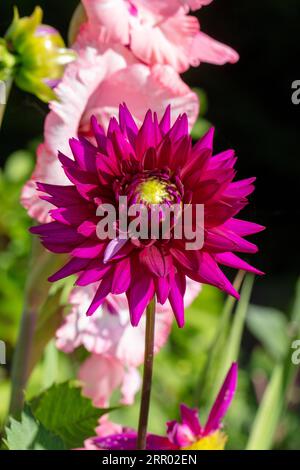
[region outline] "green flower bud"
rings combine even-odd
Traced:
[[[42,24],[43,13],[40,7],[36,7],[33,13],[30,17],[26,17],[20,18],[17,8],[14,9],[14,17],[13,21],[0,45],[0,79],[7,74],[13,76],[17,85],[22,89],[34,94],[43,101],[47,102],[56,98],[55,94],[51,87],[62,77],[65,65],[74,60],[75,56],[75,52],[66,48],[63,40],[58,31],[51,27]],[[1,45],[5,49],[2,60]]]

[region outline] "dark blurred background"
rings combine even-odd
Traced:
[[[300,135],[299,131],[300,117],[300,106],[293,105],[291,99],[291,83],[300,78],[300,70],[298,63],[300,56],[300,42],[299,38],[300,10],[299,0],[253,0],[247,3],[236,0],[215,0],[210,6],[201,10],[199,14],[203,31],[223,42],[232,46],[240,53],[241,58],[239,64],[220,67],[203,64],[199,69],[191,69],[184,78],[190,86],[203,88],[207,94],[208,108],[206,118],[216,126],[216,150],[235,147],[239,158],[238,165],[239,177],[257,176],[257,189],[244,216],[268,227],[266,231],[256,237],[260,247],[260,253],[256,255],[255,264],[268,274],[257,283],[254,292],[254,303],[272,305],[284,309],[288,307],[293,294],[296,279],[299,273],[300,248],[298,228],[299,223]],[[1,165],[13,151],[26,147],[28,141],[42,134],[43,120],[48,109],[31,96],[14,89],[11,96],[0,139]],[[22,16],[30,14],[37,3],[45,10],[45,22],[57,27],[66,38],[68,23],[78,0],[14,0],[5,0],[0,7],[0,37],[11,21],[13,4],[17,5]]]

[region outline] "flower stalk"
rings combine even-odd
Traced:
[[[149,304],[146,310],[146,322],[145,345],[144,365],[143,376],[143,381],[141,401],[139,421],[138,429],[137,446],[138,450],[145,450],[146,446],[146,441],[148,421],[149,412],[153,370],[154,348],[155,322],[156,299],[154,297]]]
[[[56,259],[39,244],[34,240],[28,278],[26,287],[23,312],[20,327],[18,339],[13,358],[12,369],[12,386],[9,411],[10,416],[18,418],[23,408],[26,385],[37,359],[34,344],[36,329],[40,308],[47,298],[49,291],[50,285],[47,280],[49,273],[57,263]]]

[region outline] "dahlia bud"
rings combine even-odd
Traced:
[[[18,86],[22,89],[34,94],[43,101],[47,102],[56,98],[54,91],[51,87],[55,85],[62,76],[65,65],[74,60],[75,56],[74,52],[66,48],[63,40],[58,31],[51,27],[41,24],[43,13],[40,7],[36,7],[32,15],[29,17],[20,18],[17,8],[14,9],[14,19],[5,36],[0,43],[5,50],[4,61],[1,53],[0,70],[0,78],[13,78]]]

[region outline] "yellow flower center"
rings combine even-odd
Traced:
[[[216,432],[202,438],[196,442],[184,448],[181,449],[183,450],[224,450],[227,439],[226,435],[219,431],[216,431]]]
[[[139,194],[139,200],[149,204],[160,204],[168,198],[169,194],[167,190],[167,183],[158,179],[154,177],[155,178],[150,178],[140,183],[137,189]]]

